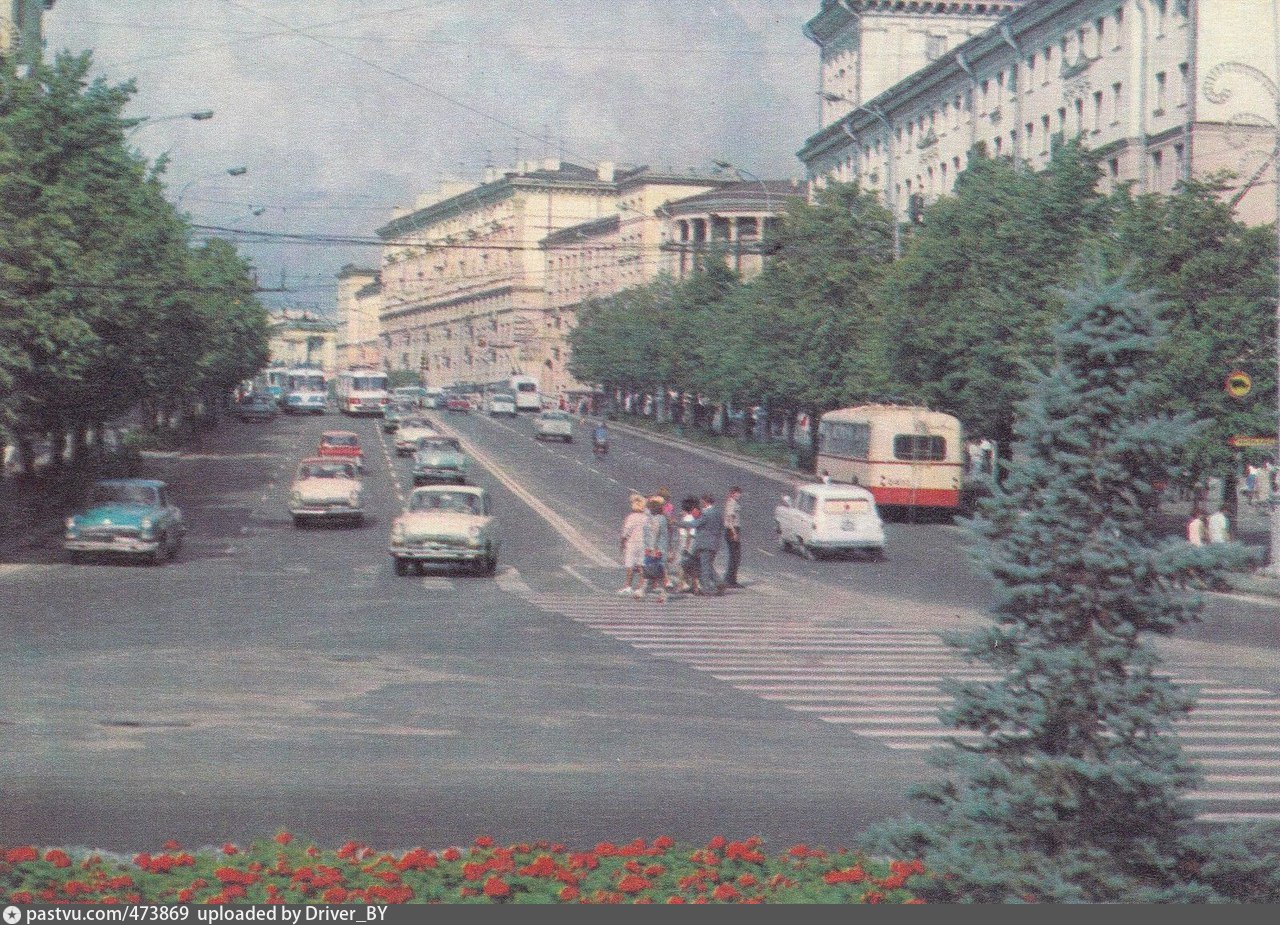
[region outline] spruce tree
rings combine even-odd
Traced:
[[[1021,405],[1009,484],[970,522],[978,565],[995,580],[994,624],[955,642],[970,658],[1004,675],[995,681],[952,685],[955,702],[943,719],[957,729],[977,732],[938,752],[935,761],[951,773],[916,793],[939,811],[935,820],[901,822],[878,832],[883,844],[922,857],[934,877],[924,891],[935,900],[991,902],[1106,902],[1212,899],[1218,894],[1194,875],[1203,858],[1190,858],[1193,811],[1186,798],[1198,779],[1175,737],[1174,722],[1191,707],[1191,698],[1163,675],[1147,636],[1166,636],[1198,616],[1200,601],[1186,590],[1243,554],[1238,548],[1194,548],[1179,539],[1157,540],[1152,521],[1158,498],[1154,483],[1165,480],[1196,426],[1186,417],[1163,414],[1153,407],[1153,362],[1162,334],[1150,298],[1092,276],[1067,297],[1065,320],[1054,329],[1054,360],[1048,373],[1033,373],[1030,395]]]

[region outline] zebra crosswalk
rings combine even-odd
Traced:
[[[667,604],[600,594],[531,591],[527,598],[538,608],[561,615],[656,657],[674,661],[789,710],[878,741],[894,750],[925,751],[954,738],[962,741],[978,734],[942,726],[937,713],[951,701],[939,686],[943,678],[978,681],[995,679],[995,673],[962,660],[936,633],[878,623],[854,624],[846,619],[805,612],[796,601],[783,595],[740,594],[708,602],[674,598]],[[1187,755],[1201,765],[1205,780],[1193,795],[1203,819],[1211,821],[1280,820],[1280,694],[1175,669],[1173,680],[1194,690],[1199,705],[1177,727]]]

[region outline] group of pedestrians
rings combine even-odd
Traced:
[[[664,604],[670,593],[682,593],[698,596],[721,596],[729,588],[739,588],[738,571],[741,560],[741,487],[733,486],[722,505],[711,493],[683,499],[677,512],[669,489],[661,488],[650,498],[635,493],[630,500],[631,510],[623,521],[620,542],[625,574],[624,583],[616,593],[641,598],[652,592]],[[722,549],[726,549],[728,561],[723,579],[716,571],[715,562]]]

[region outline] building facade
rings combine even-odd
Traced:
[[[546,303],[546,259],[539,242],[557,230],[615,213],[616,192],[612,164],[591,169],[554,160],[522,164],[515,170],[490,175],[478,186],[446,185],[439,196],[420,201],[416,209],[393,219],[377,232],[384,242],[381,324],[387,368],[416,370],[428,386],[497,384],[514,374],[536,374],[543,357],[537,339]]]
[[[319,367],[330,378],[338,373],[337,356],[337,323],[318,316],[308,311],[287,310],[271,317],[269,347],[271,365]]]
[[[338,319],[336,354],[339,369],[362,367],[382,368],[383,363],[380,315],[382,310],[381,285],[378,271],[349,264],[338,273],[337,301]]]
[[[0,0],[0,60],[14,58],[21,64],[33,64],[40,60],[43,48],[42,13],[53,7],[55,0]]]
[[[745,181],[732,183],[671,203],[663,211],[663,271],[678,279],[686,277],[698,266],[698,256],[711,252],[723,255],[730,267],[744,279],[751,279],[763,270],[766,244],[788,201],[807,196],[807,185],[790,181]]]
[[[1228,171],[1248,179],[1262,166],[1275,144],[1273,120],[1277,117],[1275,30],[1272,0],[1028,0],[1007,11],[998,22],[865,102],[846,96],[845,112],[808,139],[799,154],[814,182],[853,181],[882,193],[887,205],[905,222],[936,197],[949,192],[976,145],[995,156],[1010,156],[1037,169],[1046,166],[1056,142],[1078,137],[1100,154],[1108,183],[1134,182],[1139,192],[1169,192],[1180,180]],[[1239,182],[1238,216],[1251,224],[1274,220],[1275,189]],[[928,17],[927,8],[978,4],[893,4],[905,16]]]

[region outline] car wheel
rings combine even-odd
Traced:
[[[886,553],[883,547],[880,547],[869,550],[868,557],[871,561],[881,562],[887,559]]]
[[[157,547],[149,556],[150,563],[154,565],[160,565],[169,557],[169,542],[167,534],[162,534],[159,539]]]
[[[482,571],[483,575],[491,576],[496,573],[498,563],[498,559],[496,554],[491,553],[483,560]]]
[[[302,529],[306,527],[306,518],[301,515],[293,515],[293,521],[295,528]]]
[[[415,564],[415,570],[417,575],[421,576],[426,574],[427,568],[427,563],[424,561],[417,561]]]
[[[776,534],[776,539],[779,549],[784,552],[790,552],[792,547],[790,541],[785,537],[780,528],[778,528]]]
[[[399,557],[394,557],[394,571],[397,576],[406,576],[409,572],[409,563],[406,559]]]
[[[809,561],[814,561],[817,559],[817,555],[814,549],[802,541],[798,542],[798,548],[802,556]]]
[[[356,514],[351,519],[351,524],[353,527],[358,529],[363,527],[364,523],[364,514]]]
[[[571,444],[572,442],[572,437],[570,436],[566,436],[563,441],[567,444]]]
[[[77,550],[68,551],[69,563],[77,565],[83,564],[86,560],[85,554]]]

